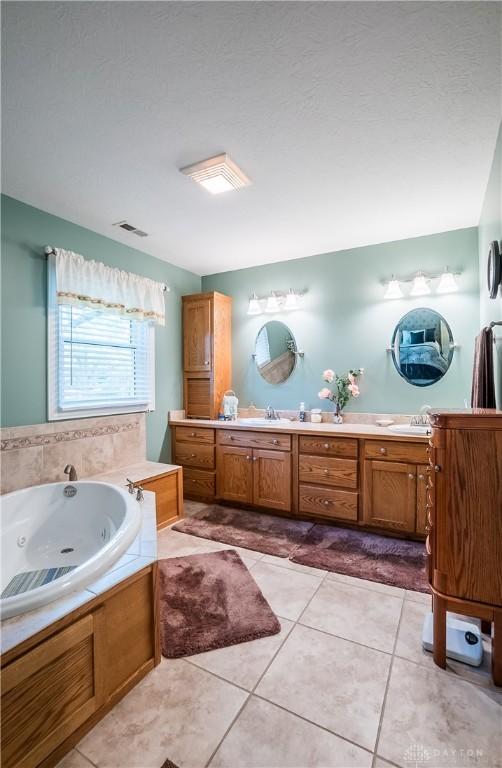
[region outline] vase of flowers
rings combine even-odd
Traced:
[[[323,378],[326,383],[332,385],[332,388],[324,387],[318,393],[319,398],[324,399],[328,399],[334,403],[334,412],[333,419],[335,423],[343,423],[343,417],[342,411],[351,398],[357,398],[360,392],[357,380],[364,372],[363,368],[349,370],[346,374],[337,374],[331,369],[326,369],[323,373]]]

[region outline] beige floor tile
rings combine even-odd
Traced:
[[[328,572],[327,579],[332,580],[339,581],[380,593],[392,595],[396,597],[403,597],[405,590],[400,588],[368,580],[345,575],[332,572]]]
[[[378,756],[375,756],[374,762],[373,764],[373,768],[392,768],[392,764],[384,760]]]
[[[297,624],[262,679],[256,690],[257,694],[336,733],[370,750],[374,748],[391,658],[386,654]]]
[[[431,768],[448,768],[452,766],[484,766],[488,768],[499,768],[502,764],[502,697],[494,692],[459,680],[445,672],[434,669],[429,669],[396,657],[393,664],[378,747],[378,754],[400,766],[423,764]]]
[[[405,601],[395,652],[398,656],[437,670],[430,652],[424,650],[422,646],[422,629],[425,616],[429,610],[429,606],[421,603]],[[484,652],[483,661],[480,667],[475,667],[447,658],[447,668],[451,673],[464,680],[488,687],[495,688],[491,675],[491,640],[483,639]],[[461,620],[477,622],[462,616],[455,616]]]
[[[163,660],[160,665],[123,699],[76,747],[99,768],[159,768],[167,757],[182,768],[200,768],[206,764],[248,696],[245,692],[182,660]]]
[[[211,768],[285,768],[365,768],[371,768],[372,755],[342,739],[303,720],[265,701],[252,697],[248,702],[229,732],[210,764]]]
[[[273,610],[278,616],[294,621],[298,619],[322,581],[318,578],[308,574],[298,573],[294,571],[259,561],[251,569],[251,573]]]
[[[292,628],[293,623],[285,619],[280,619],[281,627],[281,632],[275,635],[195,655],[189,658],[190,662],[222,677],[248,690],[252,690]]]
[[[56,768],[93,768],[93,764],[85,757],[73,748],[57,765]]]
[[[266,555],[262,558],[264,562],[293,570],[298,572],[310,574],[322,579],[327,575],[327,571],[293,562],[287,558],[283,558],[271,555]]]
[[[431,594],[425,593],[409,590],[405,590],[405,600],[426,604],[430,607],[432,602],[431,598]]]
[[[263,554],[250,550],[186,534],[167,528],[159,532],[158,537],[158,557],[163,558],[174,557],[233,549],[244,559],[256,561],[262,558]]]
[[[378,593],[342,582],[325,580],[300,618],[300,623],[388,653],[392,653],[403,603],[403,599],[384,593]]]

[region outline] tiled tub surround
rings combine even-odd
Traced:
[[[157,543],[155,494],[145,491],[142,506],[143,517],[140,532],[125,554],[100,578],[88,585],[85,589],[77,590],[64,598],[52,602],[38,609],[1,621],[0,653],[4,653],[96,597],[156,560],[157,556]],[[98,481],[103,477],[96,477]]]
[[[0,492],[5,493],[38,484],[66,480],[63,470],[66,464],[74,464],[79,480],[127,465],[144,462],[146,453],[145,424],[145,413],[133,413],[120,415],[45,423],[28,426],[4,428],[0,430],[1,443],[0,448]]]

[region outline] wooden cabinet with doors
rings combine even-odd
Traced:
[[[231,387],[231,298],[217,292],[182,296],[183,312],[183,363],[184,407],[187,418],[200,418],[213,419],[217,418],[224,392]]]
[[[363,520],[364,524],[403,533],[424,534],[426,525],[426,466],[427,452],[425,444],[415,443],[366,440],[364,448],[364,489]]]
[[[430,556],[429,577],[433,595],[434,631],[434,661],[441,667],[446,667],[446,615],[447,611],[481,619],[484,624],[484,631],[492,633],[492,673],[495,684],[502,686],[502,413],[494,409],[475,409],[467,411],[431,412],[430,419],[433,429],[429,469],[430,489],[428,496],[428,551]]]
[[[218,430],[217,439],[217,496],[223,500],[242,503],[290,513],[292,502],[292,462],[290,449],[290,436],[270,433],[259,433],[224,430]]]
[[[181,466],[177,466],[165,472],[136,481],[135,485],[140,487],[147,491],[154,492],[156,497],[156,528],[160,529],[178,521],[183,517],[183,471]]]

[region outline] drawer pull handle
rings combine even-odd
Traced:
[[[191,436],[194,437],[196,436],[196,433],[195,432],[191,432]]]
[[[387,449],[383,447],[380,448],[380,453],[384,455],[385,454],[387,453]]]
[[[324,447],[325,449],[329,449],[330,445],[329,447],[329,443],[324,443]]]
[[[196,456],[197,455],[193,453],[189,456],[192,458],[195,458]]]
[[[328,469],[324,469],[324,474],[327,475],[329,474],[329,470]]]
[[[273,439],[273,441],[272,441],[274,445],[276,445],[280,442],[279,441],[278,439]]]
[[[229,438],[231,441],[234,440],[234,436],[232,435],[230,435]]]
[[[209,365],[209,360],[205,360],[204,363],[204,365]]]
[[[329,500],[324,500],[324,502],[323,502],[325,506],[328,506],[329,504]]]

